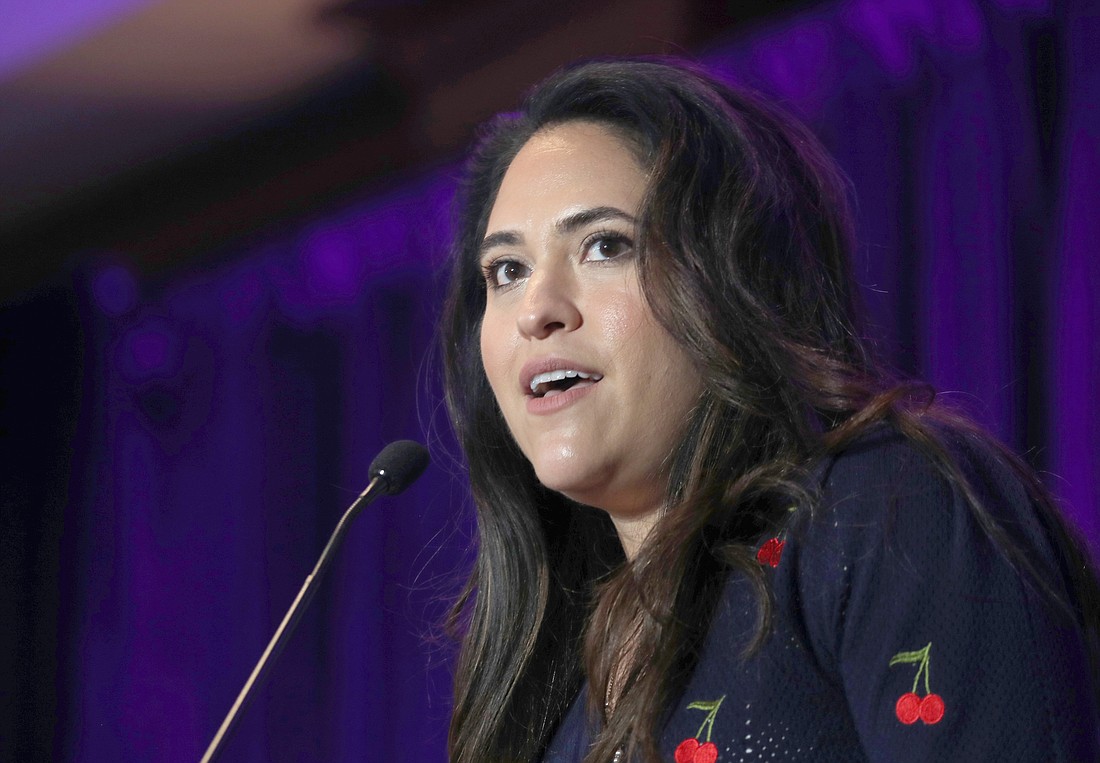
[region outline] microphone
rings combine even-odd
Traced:
[[[260,683],[294,630],[301,616],[316,590],[314,584],[327,567],[352,520],[367,505],[381,495],[395,495],[403,491],[421,476],[430,460],[427,450],[417,442],[409,440],[391,442],[376,457],[370,467],[370,483],[345,512],[329,539],[312,572],[307,578],[208,747],[199,763],[209,763],[216,756],[247,702],[254,687]]]
[[[380,489],[384,495],[396,495],[403,491],[421,475],[429,462],[429,456],[427,450],[417,442],[409,440],[398,440],[387,445],[372,462],[369,473],[373,484],[376,479],[382,483]]]

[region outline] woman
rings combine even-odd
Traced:
[[[1029,472],[979,431],[940,407],[923,387],[893,383],[876,368],[856,322],[844,182],[810,134],[769,106],[680,65],[651,61],[589,63],[558,74],[533,90],[520,113],[492,123],[471,159],[462,196],[444,335],[449,407],[467,460],[480,533],[477,563],[454,619],[463,634],[450,743],[452,761],[758,760],[985,760],[991,750],[1011,750],[1013,760],[1083,760],[1097,757],[1098,593],[1088,562]]]

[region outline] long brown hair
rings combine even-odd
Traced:
[[[950,453],[944,434],[986,440],[985,435],[936,403],[934,394],[920,385],[895,383],[877,368],[862,337],[848,260],[851,243],[846,182],[812,135],[769,103],[732,89],[681,63],[645,60],[592,62],[565,70],[535,88],[518,114],[501,117],[488,126],[468,165],[460,196],[450,287],[442,333],[448,408],[466,458],[478,519],[478,556],[464,594],[453,610],[452,623],[462,634],[449,747],[454,763],[531,760],[539,756],[583,679],[590,681],[589,707],[601,708],[612,686],[618,703],[585,760],[604,763],[621,747],[629,758],[657,759],[656,737],[672,699],[689,675],[719,592],[732,570],[754,582],[760,607],[754,648],[767,637],[772,611],[769,593],[750,542],[787,522],[791,504],[811,512],[815,497],[808,469],[883,421],[917,444],[964,493],[987,534],[1070,616],[1089,626],[1090,653],[1100,653],[1097,585],[1082,553],[1026,467],[1002,451],[1051,523],[1072,581],[1036,568],[979,502]],[[477,264],[478,248],[503,175],[520,148],[537,130],[572,120],[594,121],[615,130],[651,173],[640,216],[637,249],[643,292],[659,322],[683,345],[703,378],[704,392],[673,460],[666,511],[633,560],[625,561],[608,516],[543,488],[506,428],[481,366],[478,335],[485,304],[484,281]]]

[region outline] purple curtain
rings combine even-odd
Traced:
[[[141,281],[103,257],[91,258],[78,272],[79,322],[84,341],[83,390],[61,548],[55,759],[89,761],[196,761],[317,556],[340,513],[365,484],[368,464],[384,442],[407,436],[427,442],[434,456],[428,474],[407,493],[360,516],[299,630],[231,738],[227,761],[444,760],[451,647],[436,625],[458,586],[472,533],[463,479],[440,403],[437,359],[429,352],[441,293],[453,167],[282,230],[215,267],[156,282]],[[816,127],[854,183],[861,243],[856,268],[883,352],[900,371],[927,378],[1041,468],[1097,555],[1100,551],[1098,506],[1100,343],[1096,338],[1100,268],[1091,248],[1100,235],[1100,76],[1092,60],[1100,37],[1100,19],[1086,2],[940,0],[825,3],[699,54],[713,72],[774,95]]]

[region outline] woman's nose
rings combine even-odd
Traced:
[[[551,268],[543,268],[535,272],[527,282],[521,309],[517,319],[517,326],[522,336],[533,339],[544,339],[559,331],[573,331],[582,324],[582,316],[577,303],[575,285],[567,274]]]

